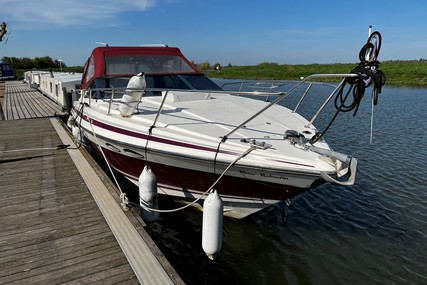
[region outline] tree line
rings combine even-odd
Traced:
[[[206,61],[202,63],[192,63],[194,64],[201,70],[207,72],[205,71],[214,70],[219,70],[221,69],[221,65],[220,63],[216,63],[212,65],[207,61]]]
[[[56,59],[54,60],[49,56],[44,56],[42,57],[37,57],[33,58],[25,57],[20,58],[14,57],[4,57],[0,60],[3,62],[12,64],[13,68],[16,69],[23,69],[30,70],[34,68],[39,69],[57,68],[66,67],[66,64],[60,60]]]

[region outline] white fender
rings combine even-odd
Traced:
[[[75,119],[71,114],[68,118],[67,123],[67,127],[71,129],[72,127],[72,125],[73,127],[75,123]]]
[[[127,88],[139,89],[138,91],[134,90],[125,90],[126,94],[122,95],[121,104],[119,105],[119,109],[121,116],[126,117],[130,117],[133,113],[143,94],[143,91],[146,87],[145,75],[141,73],[135,76],[130,79],[128,83]]]
[[[158,209],[157,194],[157,182],[155,174],[151,170],[149,166],[145,166],[139,178],[139,195],[141,212],[141,216],[145,222],[152,222],[158,219],[158,212],[150,210],[146,208]]]
[[[80,128],[74,124],[73,126],[72,124],[72,134],[77,141],[81,141]]]
[[[221,199],[216,190],[210,193],[203,203],[203,212],[202,235],[202,247],[209,259],[213,260],[218,253],[221,249],[222,245],[222,238],[223,216],[223,203]]]

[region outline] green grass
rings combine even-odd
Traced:
[[[303,77],[313,74],[348,73],[357,65],[356,63],[340,64],[320,64],[292,65],[286,64],[280,65],[276,63],[262,63],[254,66],[236,66],[224,67],[219,71],[208,71],[206,74],[211,77],[230,79],[276,80],[298,80]],[[385,61],[380,64],[379,69],[385,73],[387,80],[386,85],[399,85],[427,87],[427,61],[423,60],[418,61],[415,60],[411,61]],[[64,72],[83,72],[83,67],[68,67],[63,69]],[[17,75],[20,79],[26,70],[17,70]],[[59,69],[54,69],[54,71],[59,71]]]
[[[298,80],[303,77],[313,74],[334,73],[348,73],[358,64],[319,64],[297,65],[291,65],[287,64],[281,65],[274,63],[263,63],[255,66],[234,66],[224,67],[219,71],[208,71],[207,76],[212,77],[230,79],[243,79],[266,80]],[[427,61],[417,61],[385,61],[380,64],[379,69],[385,73],[387,80],[386,85],[396,85],[419,86],[427,87]]]

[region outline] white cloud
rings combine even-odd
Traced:
[[[143,11],[148,9],[153,6],[157,0],[0,0],[0,19],[14,23],[14,26],[23,26],[30,27],[30,24],[34,25],[33,28],[39,28],[48,26],[52,28],[56,26],[63,27],[78,25],[83,25],[102,22],[102,25],[113,25],[117,18],[118,13],[129,11]]]

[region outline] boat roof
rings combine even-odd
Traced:
[[[82,77],[82,73],[54,73],[54,78],[65,83],[70,82],[80,82],[80,81]]]
[[[149,59],[153,62],[155,62],[162,58],[167,59],[174,58],[185,64],[185,69],[179,70],[172,69],[170,70],[156,70],[153,72],[158,74],[177,73],[202,73],[199,69],[186,58],[181,52],[179,48],[166,46],[104,46],[100,47],[96,47],[92,52],[85,65],[82,80],[82,89],[91,86],[96,78],[102,78],[118,76],[132,76],[142,71],[146,73],[149,69],[147,66]],[[140,67],[144,65],[144,69]],[[139,60],[138,62],[135,58]]]
[[[30,71],[30,73],[34,73],[38,75],[43,78],[52,78],[52,80],[58,80],[64,82],[64,83],[69,82],[80,82],[80,81],[82,77],[82,73],[78,73],[58,72],[51,72],[53,73],[46,71]]]

